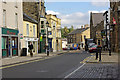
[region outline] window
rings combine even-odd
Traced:
[[[41,21],[41,28],[44,28],[44,21]]]
[[[2,37],[2,49],[7,49],[8,48],[7,39],[8,38]]]
[[[18,15],[19,14],[15,13],[15,27],[18,28]]]
[[[5,28],[6,24],[6,10],[3,10],[3,25]]]
[[[6,0],[2,0],[3,3],[6,3]]]
[[[33,34],[35,37],[35,25],[33,25]]]
[[[18,8],[17,0],[15,0],[15,7]]]
[[[26,29],[27,33],[26,31],[27,35],[29,35],[29,24],[26,24]]]

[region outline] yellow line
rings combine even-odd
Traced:
[[[51,56],[53,57],[47,57],[43,59],[36,60],[25,62],[17,64],[7,66],[3,67],[0,67],[0,69],[3,69],[12,67],[20,65],[26,64],[34,62],[40,61],[48,59],[55,57],[56,56]]]

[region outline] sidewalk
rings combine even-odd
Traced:
[[[99,62],[99,54],[98,56],[98,60],[94,60],[96,59],[96,53],[93,53],[92,56],[86,59],[86,63],[114,63],[118,63],[118,53],[111,53],[111,55],[110,57],[108,52],[102,52],[101,55],[101,61]]]
[[[75,51],[62,51],[58,52],[51,52],[48,57],[47,54],[43,53],[38,54],[34,54],[34,56],[32,57],[29,56],[31,55],[19,57],[17,56],[18,57],[6,58],[2,59],[2,66],[4,66],[14,64],[26,62],[40,59],[44,59],[53,57],[64,53],[71,52],[77,52]]]

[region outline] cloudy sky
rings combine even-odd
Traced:
[[[109,6],[109,3],[105,2],[47,2],[45,3],[46,7],[46,11],[48,14],[52,14],[56,15],[60,18],[61,18],[62,27],[66,26],[70,27],[72,24],[74,27],[75,28],[80,28],[80,26],[85,24],[89,24],[89,16],[91,11],[96,13],[100,12],[104,12],[104,11],[108,10]]]

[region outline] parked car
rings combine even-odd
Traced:
[[[89,43],[88,46],[89,49],[91,47],[97,44],[94,43]]]
[[[67,48],[63,48],[63,50],[69,50]]]
[[[93,53],[97,51],[97,47],[99,46],[96,45],[94,45],[90,47],[89,50],[90,53]]]

